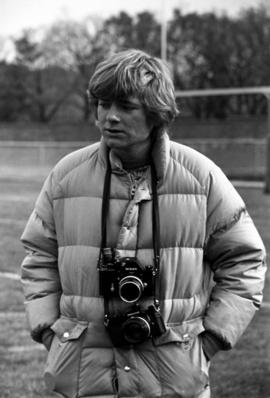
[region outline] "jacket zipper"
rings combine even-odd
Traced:
[[[132,185],[131,190],[131,199],[133,199],[136,191],[136,187],[137,189],[136,185]]]
[[[130,193],[131,199],[133,199],[137,188],[137,185],[134,177],[130,172],[129,174],[129,178],[131,182]]]

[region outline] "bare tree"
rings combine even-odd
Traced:
[[[27,102],[26,106],[29,115],[32,120],[43,122],[47,122],[51,120],[69,96],[72,90],[72,82],[68,73],[62,67],[55,65],[47,65],[44,58],[43,50],[39,42],[34,39],[35,35],[34,31],[29,30],[24,32],[21,37],[14,41],[16,49],[16,64],[21,67],[24,72],[23,81],[24,91],[26,96],[25,101]]]
[[[90,17],[79,23],[71,20],[59,21],[53,24],[47,31],[41,44],[43,58],[47,66],[52,65],[61,67],[70,72],[73,77],[73,81],[71,85],[73,92],[73,106],[81,108],[83,119],[88,121],[89,113],[88,99],[86,93],[87,86],[89,78],[95,68],[96,65],[103,56],[104,50],[97,45],[96,38],[96,32],[100,25],[100,20]]]

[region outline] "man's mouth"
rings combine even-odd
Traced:
[[[107,128],[106,127],[105,132],[107,132],[111,134],[123,133],[123,130],[113,129]]]

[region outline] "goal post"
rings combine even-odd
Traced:
[[[262,86],[260,87],[251,87],[229,88],[201,89],[195,90],[176,90],[175,94],[177,99],[178,98],[198,97],[215,96],[242,95],[251,94],[261,94],[266,97],[267,103],[267,120],[266,143],[266,160],[265,183],[265,187],[264,191],[268,194],[270,193],[270,86]]]

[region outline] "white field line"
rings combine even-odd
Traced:
[[[261,181],[255,181],[235,180],[231,180],[232,183],[235,187],[240,188],[250,188],[259,189],[263,189],[265,185],[265,182]]]
[[[0,278],[5,278],[15,280],[20,280],[20,275],[16,273],[10,272],[0,272]]]
[[[39,351],[43,351],[47,350],[45,348],[42,344],[38,344],[39,343],[35,344],[20,346],[11,346],[7,348],[7,351],[10,353],[20,353],[32,351],[38,350]]]
[[[34,201],[37,197],[39,195],[35,193],[31,194],[18,194],[0,193],[0,201],[16,202],[25,203],[29,203],[30,201]]]
[[[5,318],[17,318],[15,319],[20,318],[25,318],[25,316],[26,316],[24,311],[0,311],[0,319],[3,320]]]
[[[24,227],[26,224],[27,220],[16,220],[12,218],[0,218],[0,221],[1,225],[10,225],[14,226],[15,225],[20,227]]]

